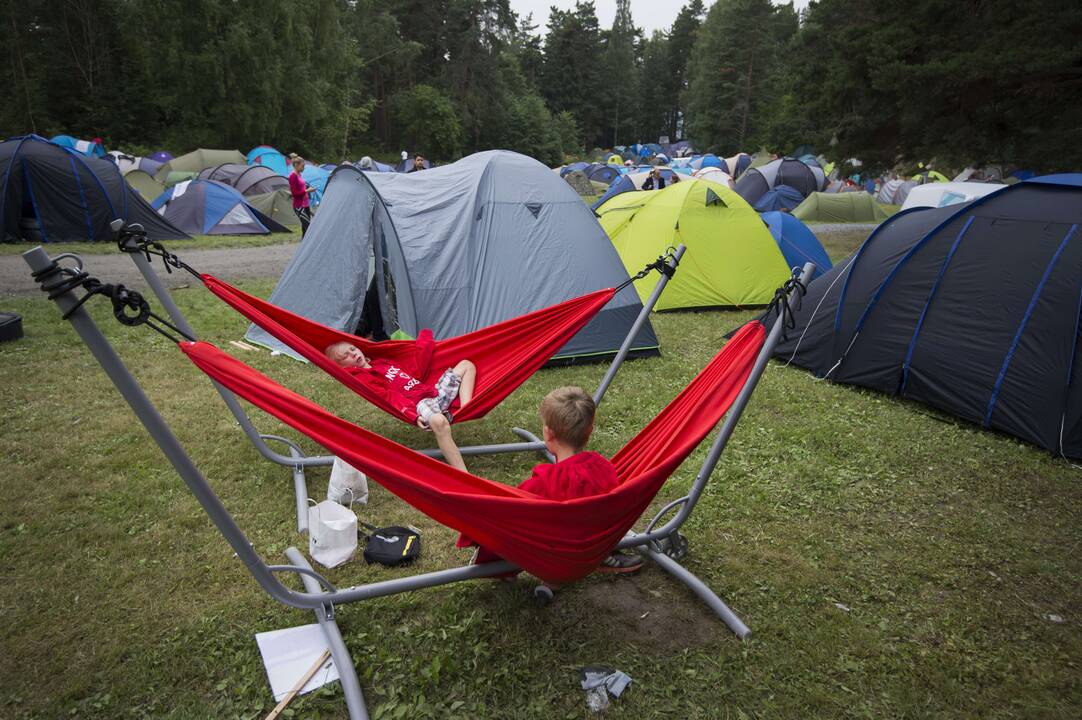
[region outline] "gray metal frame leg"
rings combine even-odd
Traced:
[[[312,609],[323,632],[329,646],[334,663],[338,671],[342,688],[351,720],[369,720],[369,716],[352,657],[347,648],[334,618],[333,605],[329,603]],[[310,564],[296,548],[290,547],[284,552],[291,565],[312,569]],[[311,576],[301,573],[300,578],[306,590],[311,593],[319,593],[322,589],[317,580]]]
[[[647,544],[640,549],[664,570],[689,588],[720,617],[733,632],[741,639],[746,639],[751,636],[751,631],[717,594],[712,591],[702,580],[668,556],[652,548]]]

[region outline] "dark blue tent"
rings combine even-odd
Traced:
[[[739,153],[736,155],[725,159],[722,169],[726,171],[734,180],[739,178],[750,166],[753,158],[747,153]]]
[[[217,181],[196,179],[179,183],[169,188],[153,201],[152,206],[172,223],[192,234],[213,235],[268,234],[272,232],[291,232],[287,228],[253,208],[236,189]]]
[[[579,171],[584,171],[591,166],[591,163],[580,161],[566,165],[560,169],[560,176],[563,177],[572,172]]]
[[[612,183],[621,176],[621,169],[617,166],[604,163],[592,163],[588,168],[583,170],[589,180],[608,184]]]
[[[770,231],[790,268],[802,267],[808,261],[815,263],[817,269],[813,277],[817,277],[833,267],[828,254],[812,231],[798,219],[790,214],[776,211],[764,213],[760,216]]]
[[[778,185],[773,189],[766,192],[752,205],[757,212],[766,212],[786,210],[790,212],[803,202],[804,196],[796,189],[787,185]]]
[[[135,190],[126,183],[112,160],[86,156],[33,134],[10,139],[0,143],[0,175],[3,179],[0,191],[0,241],[13,242],[25,239],[40,242],[83,241],[111,241],[115,238],[109,224],[116,219],[141,223],[152,239],[187,239],[187,234],[160,217]]]
[[[777,347],[776,355],[834,381],[862,386],[920,401],[982,426],[1003,431],[1069,457],[1082,457],[1082,345],[1079,341],[1082,289],[1082,174],[1032,178],[965,204],[936,208],[916,208],[896,214],[876,228],[856,253],[813,282],[796,315],[796,326]]]

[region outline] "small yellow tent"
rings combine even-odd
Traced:
[[[736,193],[723,185],[702,179],[686,178],[659,191],[626,192],[614,196],[597,209],[600,221],[629,272],[633,273],[665,252],[666,248],[683,243],[688,248],[678,270],[657,303],[657,310],[702,307],[762,305],[771,300],[777,287],[789,277],[790,269],[775,240],[758,214]],[[636,282],[636,289],[644,302],[649,296],[655,282],[647,278]]]

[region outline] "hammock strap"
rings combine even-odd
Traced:
[[[670,246],[664,255],[660,256],[653,262],[648,264],[638,273],[619,285],[615,287],[616,293],[635,282],[646,277],[651,271],[656,270],[670,279],[674,276],[679,262],[676,256],[676,249]]]
[[[145,325],[175,343],[180,343],[182,337],[188,340],[195,340],[170,322],[152,311],[148,302],[139,292],[127,288],[121,284],[106,284],[83,270],[81,264],[74,267],[64,267],[55,261],[64,255],[57,257],[50,266],[33,274],[51,301],[80,287],[86,292],[62,317],[66,321],[91,298],[99,295],[107,297],[111,300],[114,318],[123,325],[130,327]]]
[[[176,255],[170,252],[160,243],[149,239],[145,230],[140,223],[130,223],[121,226],[116,231],[117,246],[123,252],[144,254],[148,262],[152,262],[152,256],[161,257],[167,273],[172,273],[174,269],[183,269],[199,279],[200,274]]]

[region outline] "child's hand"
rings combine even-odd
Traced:
[[[418,417],[416,424],[421,430],[431,431],[429,425],[425,422],[424,418]]]

